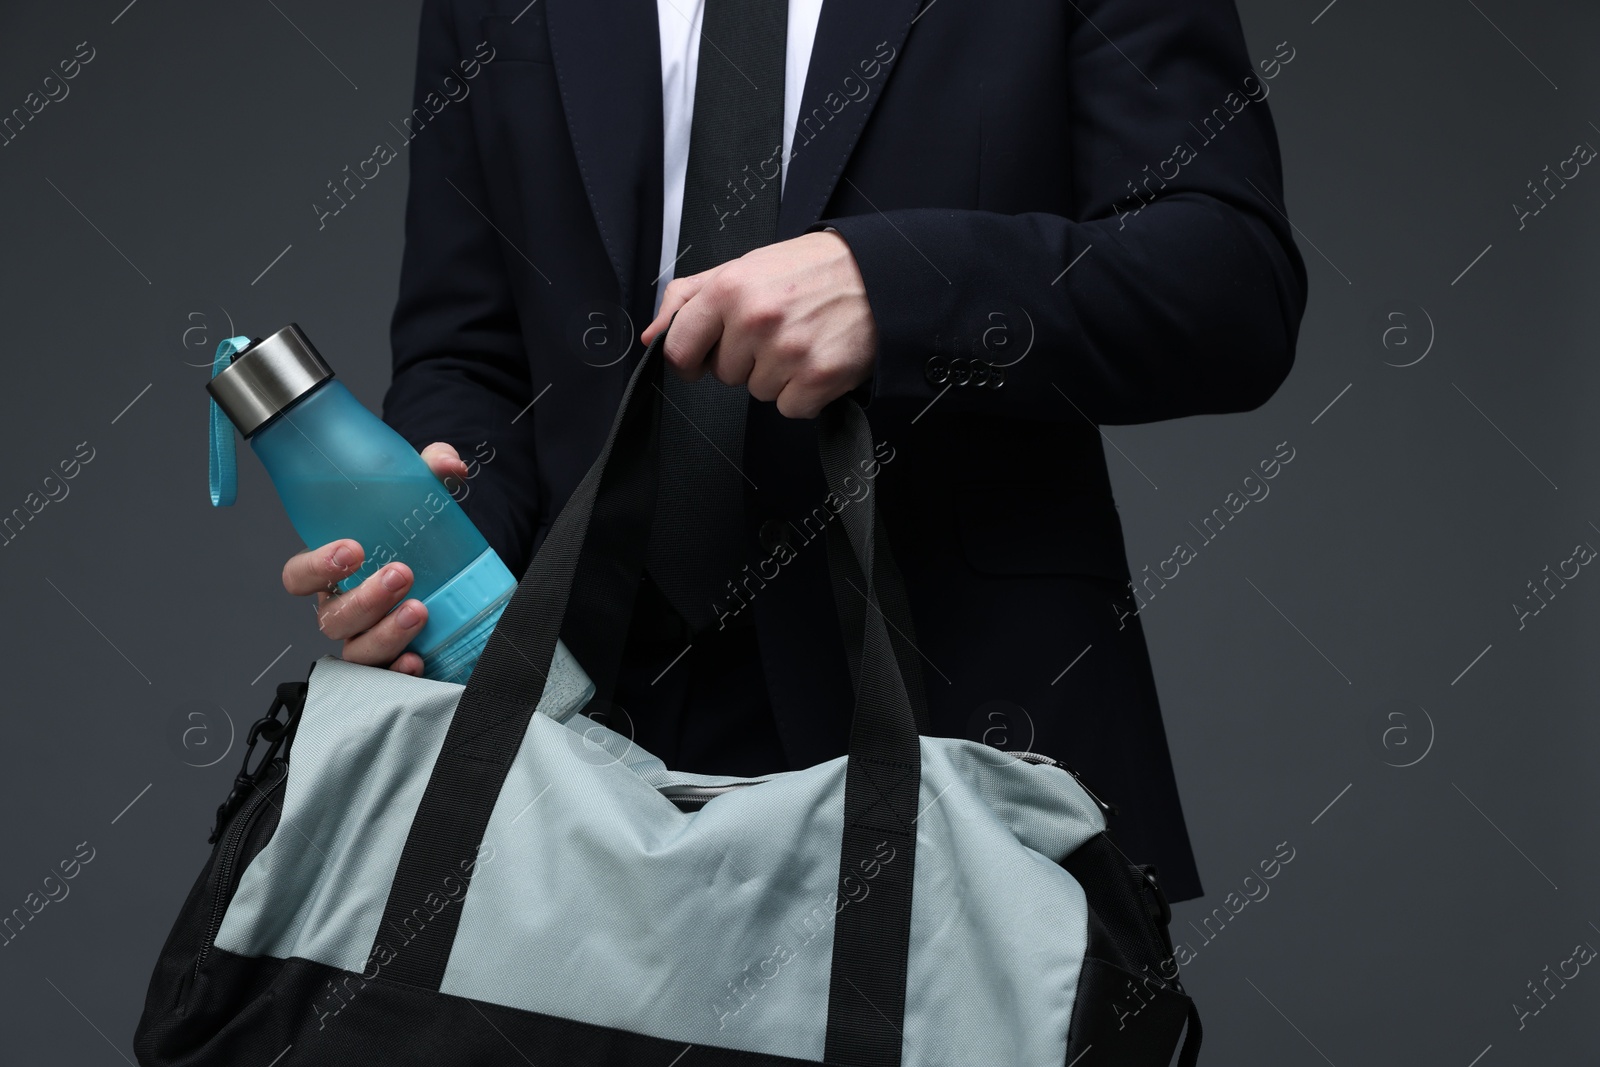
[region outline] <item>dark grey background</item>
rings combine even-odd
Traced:
[[[1484,0],[1246,2],[1241,13],[1255,58],[1288,41],[1296,57],[1269,85],[1287,169],[1287,199],[1313,283],[1296,369],[1276,398],[1255,413],[1106,430],[1133,570],[1155,565],[1284,440],[1296,458],[1144,611],[1178,776],[1209,897],[1178,906],[1173,932],[1195,951],[1182,976],[1207,1015],[1208,1064],[1537,1064],[1593,1060],[1600,977],[1585,970],[1520,1029],[1514,1006],[1581,941],[1600,946],[1592,653],[1600,582],[1587,568],[1520,630],[1513,604],[1582,542],[1598,545],[1593,284],[1600,178],[1587,169],[1521,230],[1513,206],[1581,140],[1600,145],[1593,7]],[[359,397],[376,407],[388,378],[386,325],[395,292],[406,176],[397,160],[319,233],[312,204],[344,167],[367,157],[408,111],[417,2],[95,0],[0,12],[0,113],[9,112],[85,39],[96,56],[0,155],[5,359],[0,514],[20,505],[84,441],[95,457],[0,555],[6,724],[0,755],[0,915],[16,907],[85,841],[95,857],[0,954],[0,1063],[110,1064],[126,1059],[153,956],[206,853],[205,834],[239,757],[228,741],[326,647],[305,604],[282,594],[278,567],[298,545],[257,462],[242,456],[240,505],[212,511],[203,488],[204,365],[219,338],[302,322]],[[1295,858],[1209,942],[1200,922],[1284,841]]]

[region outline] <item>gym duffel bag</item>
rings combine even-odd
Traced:
[[[322,658],[304,682],[281,685],[272,711],[252,729],[244,769],[218,815],[214,849],[162,949],[136,1036],[136,1055],[146,1067],[375,1067],[532,1064],[542,1067],[751,1067],[817,1063],[861,1067],[1167,1067],[1183,1035],[1182,1064],[1196,1062],[1200,1021],[1176,977],[1160,889],[1110,843],[1100,802],[1053,760],[928,734],[910,613],[870,494],[830,522],[827,553],[857,697],[848,757],[756,780],[675,772],[580,709],[615,673],[643,563],[654,498],[663,359],[659,337],[640,360],[602,452],[555,522],[465,687]],[[866,415],[846,397],[818,419],[819,451],[831,487],[877,470]]]

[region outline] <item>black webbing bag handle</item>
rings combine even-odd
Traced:
[[[660,420],[663,331],[640,358],[600,454],[553,524],[483,652],[458,705],[408,835],[366,970],[390,980],[436,990],[442,981],[457,930],[464,891],[437,908],[442,887],[466,882],[505,778],[537,705],[560,636],[602,688],[610,690],[644,563],[656,487],[657,442]],[[920,774],[919,726],[927,723],[917,664],[896,654],[914,645],[903,587],[883,536],[873,495],[844,509],[828,534],[834,591],[856,680],[856,703],[847,769],[826,1058],[853,1067],[892,1067],[900,1062]],[[818,420],[819,451],[830,486],[874,461],[870,428],[858,404],[841,397]],[[874,871],[868,892],[861,893],[867,870]]]
[[[846,771],[843,827],[824,1060],[851,1067],[897,1067],[901,1063],[921,772],[920,734],[928,726],[907,601],[877,509],[875,492],[839,511],[839,521],[828,528],[830,573],[855,683],[856,699]],[[819,449],[828,482],[836,488],[874,455],[870,426],[862,409],[847,396],[828,406],[817,423]],[[863,876],[875,872],[869,886]]]
[[[866,591],[870,583],[885,620],[919,733],[931,734],[920,662],[922,653],[916,648],[910,606],[877,507],[869,495],[857,503],[866,503],[866,510],[853,506],[839,510],[851,512],[843,527],[831,525],[825,530],[829,571],[854,689],[858,688],[864,620],[869,601]],[[837,402],[823,411],[817,428],[824,473],[842,500],[856,500],[844,482],[849,477],[873,479],[879,464],[864,414],[857,405]],[[854,545],[868,541],[873,545],[874,575],[870,582],[861,572]],[[869,459],[858,454],[863,447],[872,452]],[[829,424],[849,422],[850,426]]]

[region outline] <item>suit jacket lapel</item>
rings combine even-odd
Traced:
[[[849,157],[895,65],[922,0],[825,0],[816,33],[802,103],[792,143],[778,223],[779,241],[799,235],[820,218]]]
[[[653,0],[536,0],[548,5],[545,17],[568,128],[593,215],[618,279],[624,308],[631,308],[655,272],[660,246],[663,154],[661,67],[657,8]]]

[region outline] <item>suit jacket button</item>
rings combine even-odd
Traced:
[[[944,357],[936,355],[929,358],[925,365],[925,378],[931,385],[938,386],[945,384],[949,375],[948,368]]]
[[[767,520],[759,527],[758,540],[763,550],[770,556],[776,555],[781,547],[788,546],[790,542],[790,538],[788,524],[781,520]]]

